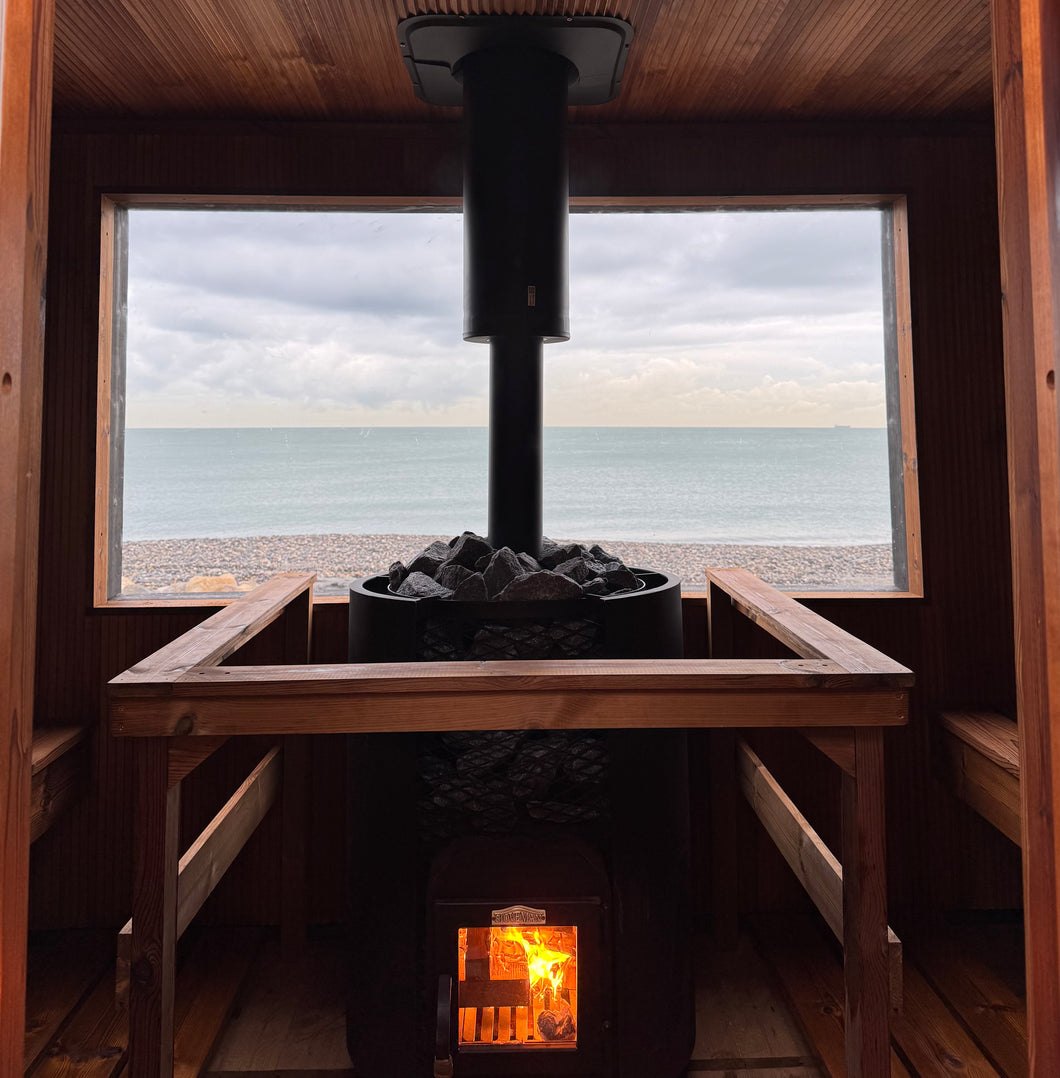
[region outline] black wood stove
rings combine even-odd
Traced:
[[[686,747],[682,731],[551,731],[531,729],[406,735],[354,735],[349,740],[351,848],[348,1044],[359,1078],[510,1078],[676,1078],[688,1062],[693,1036]],[[541,551],[542,345],[568,339],[566,105],[602,103],[617,95],[632,31],[617,18],[520,16],[417,16],[399,24],[399,43],[418,96],[435,104],[464,105],[465,339],[490,344],[489,544],[538,557]],[[405,661],[439,658],[437,640],[471,639],[478,624],[509,641],[515,658],[553,657],[540,641],[584,639],[580,657],[680,658],[682,647],[679,580],[638,568],[636,589],[612,595],[515,603],[468,603],[394,595],[385,576],[358,582],[350,592],[350,660]]]

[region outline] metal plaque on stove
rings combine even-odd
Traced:
[[[547,914],[545,910],[519,905],[515,905],[503,909],[493,910],[491,914],[491,922],[493,926],[504,925],[545,925],[547,921]]]

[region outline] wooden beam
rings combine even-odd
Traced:
[[[134,685],[141,682],[173,681],[186,671],[198,666],[212,666],[221,662],[283,614],[287,605],[304,592],[311,590],[316,574],[281,573],[216,613],[181,636],[130,668],[116,680],[125,685]]]
[[[837,939],[844,941],[843,884],[843,867],[748,744],[741,739],[736,747],[741,786],[744,796]],[[902,998],[902,943],[888,926],[886,947],[891,1010],[900,1010]]]
[[[148,739],[135,746],[135,801],[133,807],[133,927],[130,956],[129,1037],[129,1073],[141,1078],[170,1078],[173,1069],[174,993],[176,954],[176,919],[178,848],[181,786],[168,786],[168,746],[162,739]]]
[[[992,26],[995,140],[997,152],[1012,559],[1017,712],[1021,743],[1022,835],[1030,1060],[1032,1074],[1060,1074],[1060,812],[1060,451],[1055,380],[1060,352],[1060,222],[1056,212],[1060,166],[1060,7],[1050,0],[992,0]]]
[[[654,678],[632,691],[609,689],[566,691],[528,680],[524,692],[513,685],[495,691],[485,684],[478,692],[435,691],[430,681],[421,681],[418,691],[389,693],[363,692],[359,680],[301,684],[302,693],[274,692],[275,683],[235,680],[255,668],[232,670],[233,684],[175,698],[119,699],[111,703],[112,730],[119,736],[166,737],[173,735],[293,734],[359,732],[403,732],[485,729],[633,729],[669,728],[851,726],[901,725],[907,721],[908,703],[906,692],[861,693],[812,689],[800,691],[743,692],[735,688],[715,688],[707,678],[698,689],[675,691],[651,687]],[[239,684],[238,696],[228,691]],[[330,692],[318,691],[326,683]]]
[[[853,730],[846,730],[835,728],[809,728],[798,731],[818,750],[849,775],[855,775],[855,740]]]
[[[913,679],[906,673],[850,673],[829,659],[729,659],[699,659],[519,660],[338,664],[288,664],[230,667],[201,666],[189,668],[172,677],[160,675],[148,680],[141,671],[131,678],[122,673],[108,684],[111,700],[159,700],[202,695],[235,698],[257,688],[271,696],[340,695],[352,691],[382,695],[417,691],[454,692],[642,691],[660,693],[714,689],[746,692],[820,690],[852,693],[897,691],[910,687]]]
[[[281,782],[280,748],[276,746],[268,752],[180,859],[176,869],[175,938],[179,939],[275,801]],[[121,999],[129,988],[135,923],[135,918],[126,923],[119,933],[116,978],[116,989]]]
[[[174,737],[169,740],[168,784],[171,787],[177,784],[227,742],[228,738],[223,736],[194,738],[190,737]]]
[[[731,595],[736,609],[803,658],[831,659],[849,673],[874,673],[879,675],[912,676],[906,668],[763,581],[745,569],[707,569],[708,580]]]
[[[47,254],[54,0],[4,0],[0,22],[0,657],[0,883],[0,1074],[21,1074],[24,1027],[30,828],[31,759],[36,627],[40,444],[43,374],[43,317]]]
[[[885,860],[883,731],[879,729],[855,731],[855,776],[842,774],[842,858],[845,869],[843,892],[843,941],[847,1064],[848,1078],[872,1078],[884,1074],[889,1063],[888,1005],[891,988],[891,969],[886,918],[886,871]]]

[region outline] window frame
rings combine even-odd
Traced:
[[[101,194],[100,267],[94,532],[93,607],[98,609],[179,608],[227,605],[231,598],[206,597],[121,598],[122,493],[120,484],[124,450],[128,209],[358,210],[365,212],[460,212],[461,197],[339,197],[125,192]],[[790,590],[785,593],[801,599],[908,599],[924,597],[917,471],[907,201],[903,194],[835,194],[825,195],[653,196],[610,197],[570,196],[572,212],[697,212],[732,209],[836,209],[864,207],[883,210],[882,261],[885,387],[892,514],[891,540],[897,585],[894,590]],[[706,584],[701,592],[682,592],[684,600],[705,601]],[[317,603],[346,603],[344,596],[316,597]]]

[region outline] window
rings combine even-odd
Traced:
[[[450,205],[412,213],[356,205],[327,209],[205,207],[108,199],[104,204],[100,382],[99,489],[110,494],[97,505],[97,601],[190,600],[246,588],[280,570],[316,570],[319,594],[345,594],[348,578],[382,572],[435,538],[486,529],[487,348],[461,341],[461,219]],[[912,396],[905,285],[904,202],[853,197],[833,205],[577,205],[570,221],[572,340],[545,348],[545,532],[555,538],[599,542],[632,564],[678,572],[689,590],[701,590],[704,565],[741,564],[789,591],[920,592]]]

